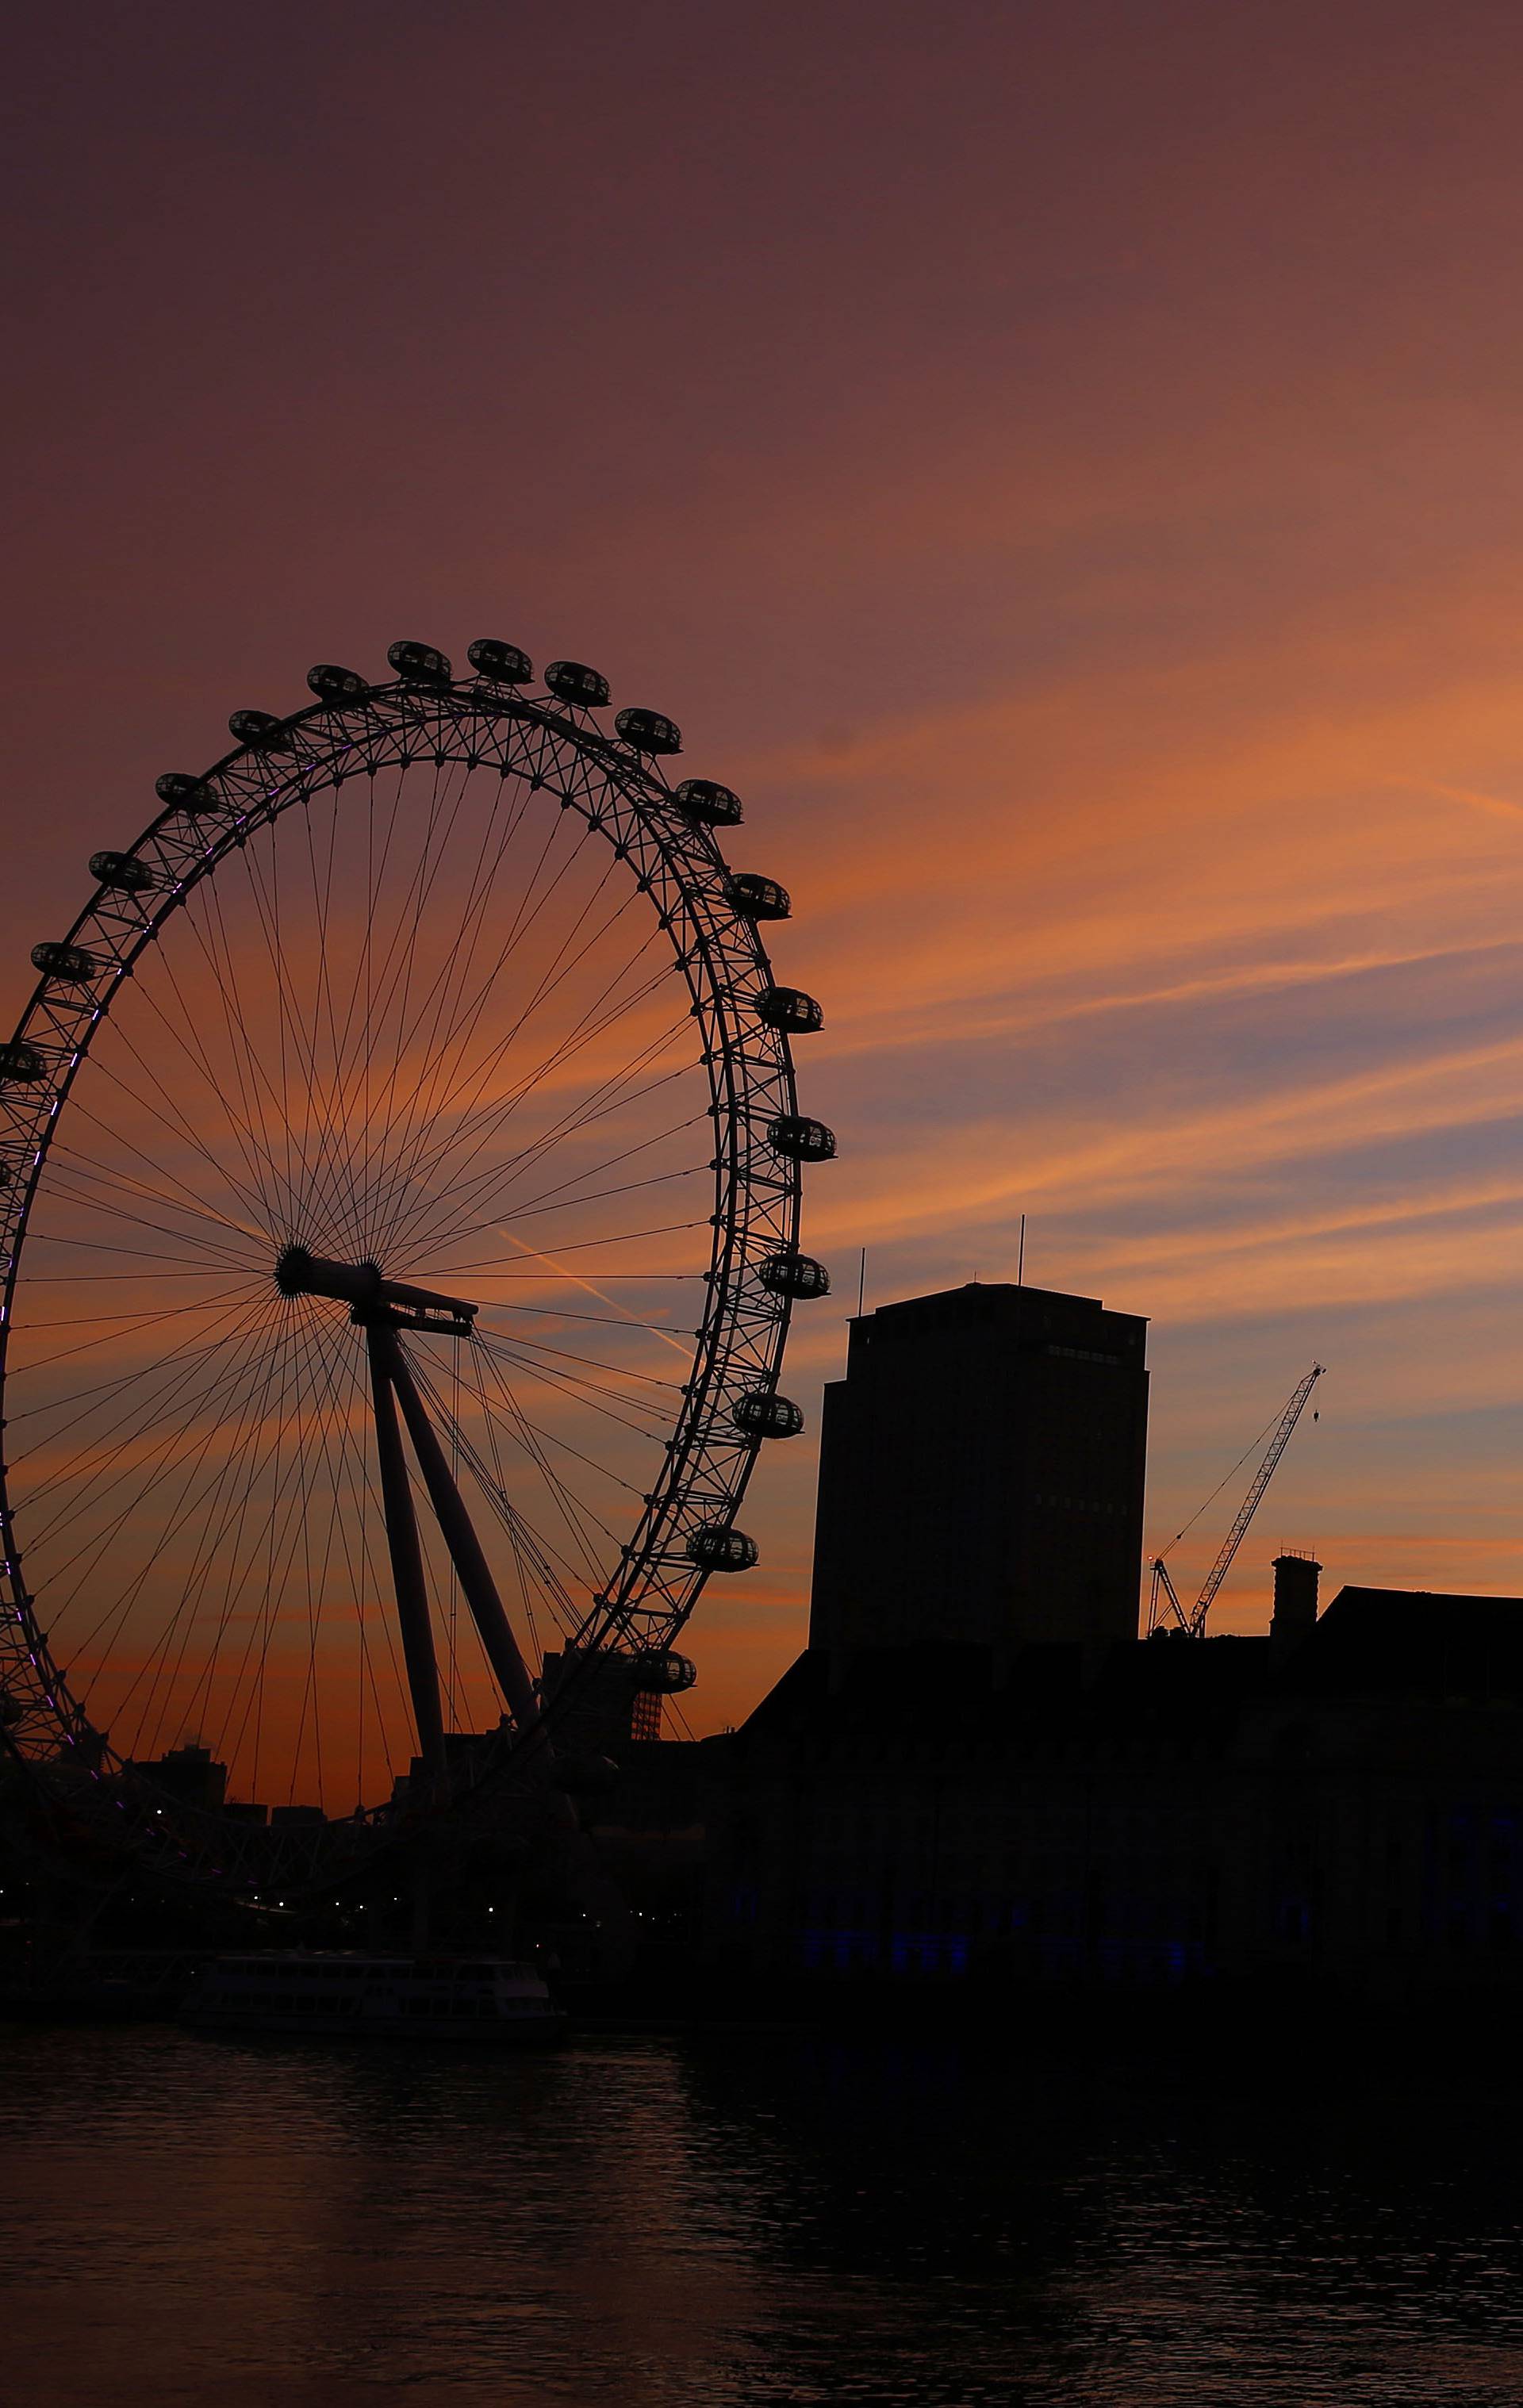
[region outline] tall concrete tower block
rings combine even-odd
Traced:
[[[1274,1584],[1271,1638],[1278,1654],[1297,1645],[1314,1630],[1317,1620],[1320,1563],[1305,1551],[1286,1550],[1273,1559]]]
[[[843,1656],[859,1649],[943,1643],[1013,1648],[1034,1641],[1125,1641],[1137,1638],[1146,1447],[1145,1319],[1108,1311],[1097,1300],[1027,1287],[972,1285],[878,1309],[851,1322],[846,1379],[825,1389],[810,1646]]]

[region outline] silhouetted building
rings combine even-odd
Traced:
[[[1146,1322],[1088,1299],[1028,1287],[974,1285],[884,1307],[851,1322],[846,1379],[825,1389],[810,1645],[844,1679],[850,1656],[863,1648],[991,1646],[1004,1657],[1031,1642],[1082,1642],[1091,1650],[1136,1637],[1141,1566],[1147,1410]],[[927,1665],[912,1685],[942,1685]]]
[[[1316,1626],[1320,1564],[1304,1551],[1287,1550],[1274,1559],[1273,1602],[1270,1636],[1277,1656],[1282,1656],[1301,1642]]]
[[[151,1760],[133,1760],[127,1770],[143,1775],[179,1803],[208,1812],[219,1812],[224,1805],[228,1768],[215,1759],[210,1749],[196,1742],[189,1742]]]
[[[707,1939],[714,1964],[735,1974],[1000,1975],[1018,1984],[1153,1986],[1186,1979],[1315,1977],[1330,1988],[1378,1998],[1477,1984],[1523,1989],[1523,1599],[1345,1587],[1315,1620],[1315,1564],[1292,1555],[1277,1565],[1276,1638],[1171,1639],[1114,1649],[1090,1682],[1070,1650],[1031,1649],[1000,1676],[989,1649],[947,1650],[933,1692],[909,1677],[902,1651],[860,1652],[841,1683],[814,1650],[801,1657],[739,1733],[709,1743]]]

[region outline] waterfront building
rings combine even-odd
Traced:
[[[842,1684],[812,1649],[800,1658],[747,1724],[709,1747],[707,1930],[714,1970],[742,1975],[990,1977],[1033,1987],[1075,1985],[1150,1988],[1187,1980],[1309,1979],[1353,1995],[1395,1997],[1462,1985],[1523,1985],[1523,1599],[1345,1587],[1317,1620],[1315,1566],[1292,1556],[1278,1565],[1275,1637],[1166,1638],[1117,1646],[1093,1680],[1073,1649],[1030,1648],[1000,1677],[990,1649],[948,1650],[934,1698],[917,1684],[900,1650],[862,1651]],[[1287,1629],[1309,1598],[1313,1620],[1292,1641]]]
[[[1087,1298],[1024,1286],[975,1284],[881,1308],[852,1321],[845,1379],[825,1389],[810,1646],[843,1682],[855,1654],[891,1648],[992,1648],[1003,1668],[1029,1645],[1069,1641],[1095,1652],[1136,1635],[1141,1569],[1147,1409],[1146,1322]],[[911,1683],[917,1692],[936,1680],[933,1656]]]

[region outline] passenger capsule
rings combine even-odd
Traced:
[[[623,709],[616,716],[615,726],[617,733],[635,749],[648,755],[676,754],[682,748],[681,731],[673,722],[656,711],[636,707]]]
[[[754,1568],[759,1559],[759,1549],[754,1540],[741,1531],[723,1525],[707,1525],[692,1532],[685,1542],[685,1554],[689,1560],[709,1571],[738,1572]]]
[[[764,1025],[794,1036],[818,1032],[823,1027],[823,1009],[819,1002],[802,991],[785,987],[770,987],[760,992],[755,997],[754,1007],[756,1016]]]
[[[179,809],[192,815],[214,807],[221,799],[216,790],[205,779],[181,772],[169,772],[162,775],[155,781],[155,791],[159,798],[166,807]]]
[[[307,681],[309,690],[321,700],[337,707],[361,700],[370,692],[368,681],[356,671],[335,664],[321,663],[309,669]]]
[[[770,1293],[796,1300],[812,1300],[830,1293],[830,1276],[822,1262],[803,1254],[783,1251],[767,1257],[759,1267],[757,1276],[762,1286]]]
[[[731,826],[741,824],[743,814],[740,799],[729,788],[711,781],[697,779],[683,781],[675,790],[674,800],[687,817],[703,824]]]
[[[228,720],[229,730],[238,743],[253,750],[279,751],[291,749],[292,738],[285,720],[256,709],[233,711]]]
[[[39,1082],[45,1076],[45,1068],[41,1055],[32,1047],[22,1041],[0,1042],[0,1082],[28,1083]]]
[[[827,1125],[812,1118],[795,1115],[783,1115],[771,1122],[767,1128],[768,1140],[777,1154],[801,1162],[821,1162],[835,1158],[837,1152],[836,1137]]]
[[[731,1415],[734,1425],[744,1436],[760,1439],[785,1439],[800,1434],[804,1427],[804,1415],[797,1404],[778,1394],[763,1390],[743,1394],[735,1403]]]
[[[530,682],[533,677],[533,665],[528,655],[517,647],[496,639],[481,638],[474,641],[468,646],[467,660],[480,676],[494,682],[513,685]]]
[[[780,921],[788,917],[791,910],[791,901],[786,890],[775,882],[759,874],[740,872],[733,875],[726,882],[725,894],[729,906],[741,916],[755,921]]]
[[[434,647],[413,640],[398,640],[388,648],[387,660],[399,678],[411,681],[434,684],[448,684],[453,679],[452,666],[447,656]]]
[[[98,967],[95,957],[84,948],[70,943],[44,941],[32,948],[31,958],[34,967],[41,973],[65,983],[78,984],[87,982],[95,976]]]
[[[138,894],[151,890],[155,882],[154,874],[148,865],[133,854],[113,851],[101,851],[90,855],[89,867],[92,875],[103,886],[125,893]]]
[[[685,1692],[696,1684],[697,1673],[696,1665],[684,1656],[670,1651],[650,1650],[637,1654],[634,1662],[634,1686],[643,1694],[670,1695]]]
[[[584,665],[569,661],[556,661],[549,665],[544,673],[544,683],[549,690],[567,702],[592,709],[604,706],[610,701],[610,687],[607,680],[599,673]]]

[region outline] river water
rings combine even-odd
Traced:
[[[349,2402],[478,2403],[494,2408],[775,2408],[843,2401],[881,2408],[1300,2408],[1523,2402],[1523,2091],[1397,2080],[1260,2086],[1251,2058],[1198,2079],[1124,2068],[1021,2063],[948,2044],[855,2046],[797,2034],[591,2042],[535,2057],[203,2039],[159,2028],[42,2029],[0,2027],[0,2397],[7,2407],[349,2408]]]

